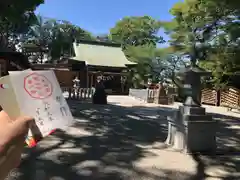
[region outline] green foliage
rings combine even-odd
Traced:
[[[164,43],[163,38],[156,35],[161,27],[161,22],[152,18],[148,16],[143,16],[141,17],[126,17],[116,23],[115,27],[110,30],[110,34],[109,36],[112,41],[122,44],[122,47],[126,55],[130,61],[137,62],[137,66],[133,70],[134,72],[132,76],[135,86],[145,85],[149,76],[153,77],[157,81],[156,77],[156,73],[154,67],[154,62],[156,59],[156,45],[159,43]]]
[[[79,27],[72,24],[67,21],[61,21],[53,19],[49,19],[38,16],[35,24],[31,26],[29,31],[26,36],[24,40],[24,44],[28,44],[30,43],[37,47],[41,52],[41,49],[47,49],[49,53],[51,60],[55,60],[60,58],[63,55],[70,56],[74,56],[73,52],[73,48],[72,45],[75,40],[80,39],[86,39],[90,40],[93,39],[92,35],[88,32]],[[40,58],[40,61],[42,61],[42,53],[40,52],[39,54],[35,54],[35,56],[41,56],[39,57],[34,57],[36,58],[34,59],[38,59]]]
[[[240,70],[239,57],[239,49],[240,25],[239,21],[240,13],[240,3],[236,1],[230,0],[216,1],[218,0],[185,0],[184,2],[180,2],[175,4],[169,12],[175,17],[171,22],[164,22],[162,23],[166,31],[171,37],[170,43],[175,52],[180,52],[190,57],[194,61],[198,60],[200,66],[207,70],[212,71],[213,77],[209,82],[213,83],[216,88],[219,88],[229,83],[230,77],[235,74],[235,72]],[[202,62],[199,60],[207,60]]]
[[[9,46],[14,49],[15,44],[18,39],[17,36],[19,36],[19,34],[25,33],[27,32],[30,25],[35,22],[36,18],[34,12],[37,6],[45,2],[43,1],[45,0],[30,0],[32,1],[24,0],[13,0],[9,1],[1,1],[0,4],[0,38],[1,36],[0,44],[4,44],[4,46]]]
[[[162,37],[159,37],[157,34],[161,26],[160,22],[148,16],[144,16],[140,17],[124,17],[123,19],[116,23],[115,27],[113,27],[110,31],[110,36],[111,40],[122,44],[124,49],[127,46],[135,46],[152,45],[156,46],[157,43],[162,43],[163,41]]]
[[[138,63],[133,69],[134,73],[132,77],[133,82],[135,87],[137,87],[146,84],[147,80],[149,76],[152,76],[152,62],[155,57],[155,50],[156,48],[152,46],[148,46],[146,45],[144,46],[127,46],[127,47],[125,51],[126,56],[130,59],[128,60]]]
[[[134,81],[136,87],[138,83],[139,84],[146,84],[146,83],[149,77],[151,77],[153,81],[153,83],[157,83],[160,81],[164,81],[168,80],[172,81],[174,77],[175,73],[175,71],[179,70],[180,67],[184,67],[186,66],[186,62],[181,57],[176,54],[173,54],[173,51],[171,47],[165,48],[156,48],[153,46],[128,46],[125,51],[125,53],[129,59],[130,60],[138,63],[136,67],[132,69],[134,70],[133,79],[133,83]]]
[[[23,16],[28,14],[29,13],[33,13],[38,5],[45,3],[44,2],[44,0],[30,0],[32,1],[26,0],[12,0],[8,1],[1,1],[0,4],[0,17],[4,19],[7,19],[12,22],[17,22],[17,20]]]
[[[90,40],[94,39],[91,35],[90,33],[85,30],[66,21],[62,21],[60,22],[56,22],[55,25],[52,30],[54,32],[54,37],[52,41],[49,46],[51,48],[50,50],[52,59],[56,59],[58,58],[62,55],[74,56],[73,51],[72,43],[76,40],[81,39]]]

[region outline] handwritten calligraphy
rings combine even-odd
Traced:
[[[48,102],[44,102],[44,107],[42,108],[37,108],[36,111],[36,122],[42,126],[44,125],[44,122],[41,114],[43,113],[48,116],[46,117],[50,120],[48,121],[52,121],[55,119],[51,116],[53,116],[51,112],[50,111],[50,104]]]

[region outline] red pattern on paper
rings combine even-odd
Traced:
[[[24,88],[25,90],[32,98],[37,99],[43,99],[47,98],[52,95],[53,90],[53,86],[51,82],[48,79],[48,78],[43,75],[36,73],[32,73],[24,78]]]

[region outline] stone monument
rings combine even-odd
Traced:
[[[182,106],[179,106],[179,109],[174,116],[168,117],[169,123],[168,136],[166,142],[168,145],[172,145],[174,149],[183,151],[188,153],[201,152],[214,152],[216,149],[216,121],[213,120],[211,115],[206,114],[205,108],[201,107],[201,76],[208,76],[212,73],[207,72],[196,65],[191,65],[180,72],[184,79],[183,91],[186,99]]]

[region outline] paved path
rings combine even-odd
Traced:
[[[212,114],[219,122],[218,142],[219,150],[219,154],[215,156],[194,156],[182,154],[166,147],[163,142],[166,138],[167,129],[166,116],[171,114],[175,111],[179,104],[175,104],[171,106],[162,106],[144,103],[131,97],[123,96],[110,96],[108,100],[110,104],[104,106],[80,103],[69,102],[77,123],[65,132],[58,132],[42,141],[36,148],[32,149],[25,153],[21,166],[17,169],[13,171],[8,179],[27,180],[94,180],[102,179],[105,180],[131,180],[136,179],[157,180],[161,179],[172,180],[234,179],[240,179],[238,172],[240,172],[240,159],[237,153],[240,149],[239,126],[238,114],[234,113],[227,113],[225,108],[207,107],[207,111]]]

